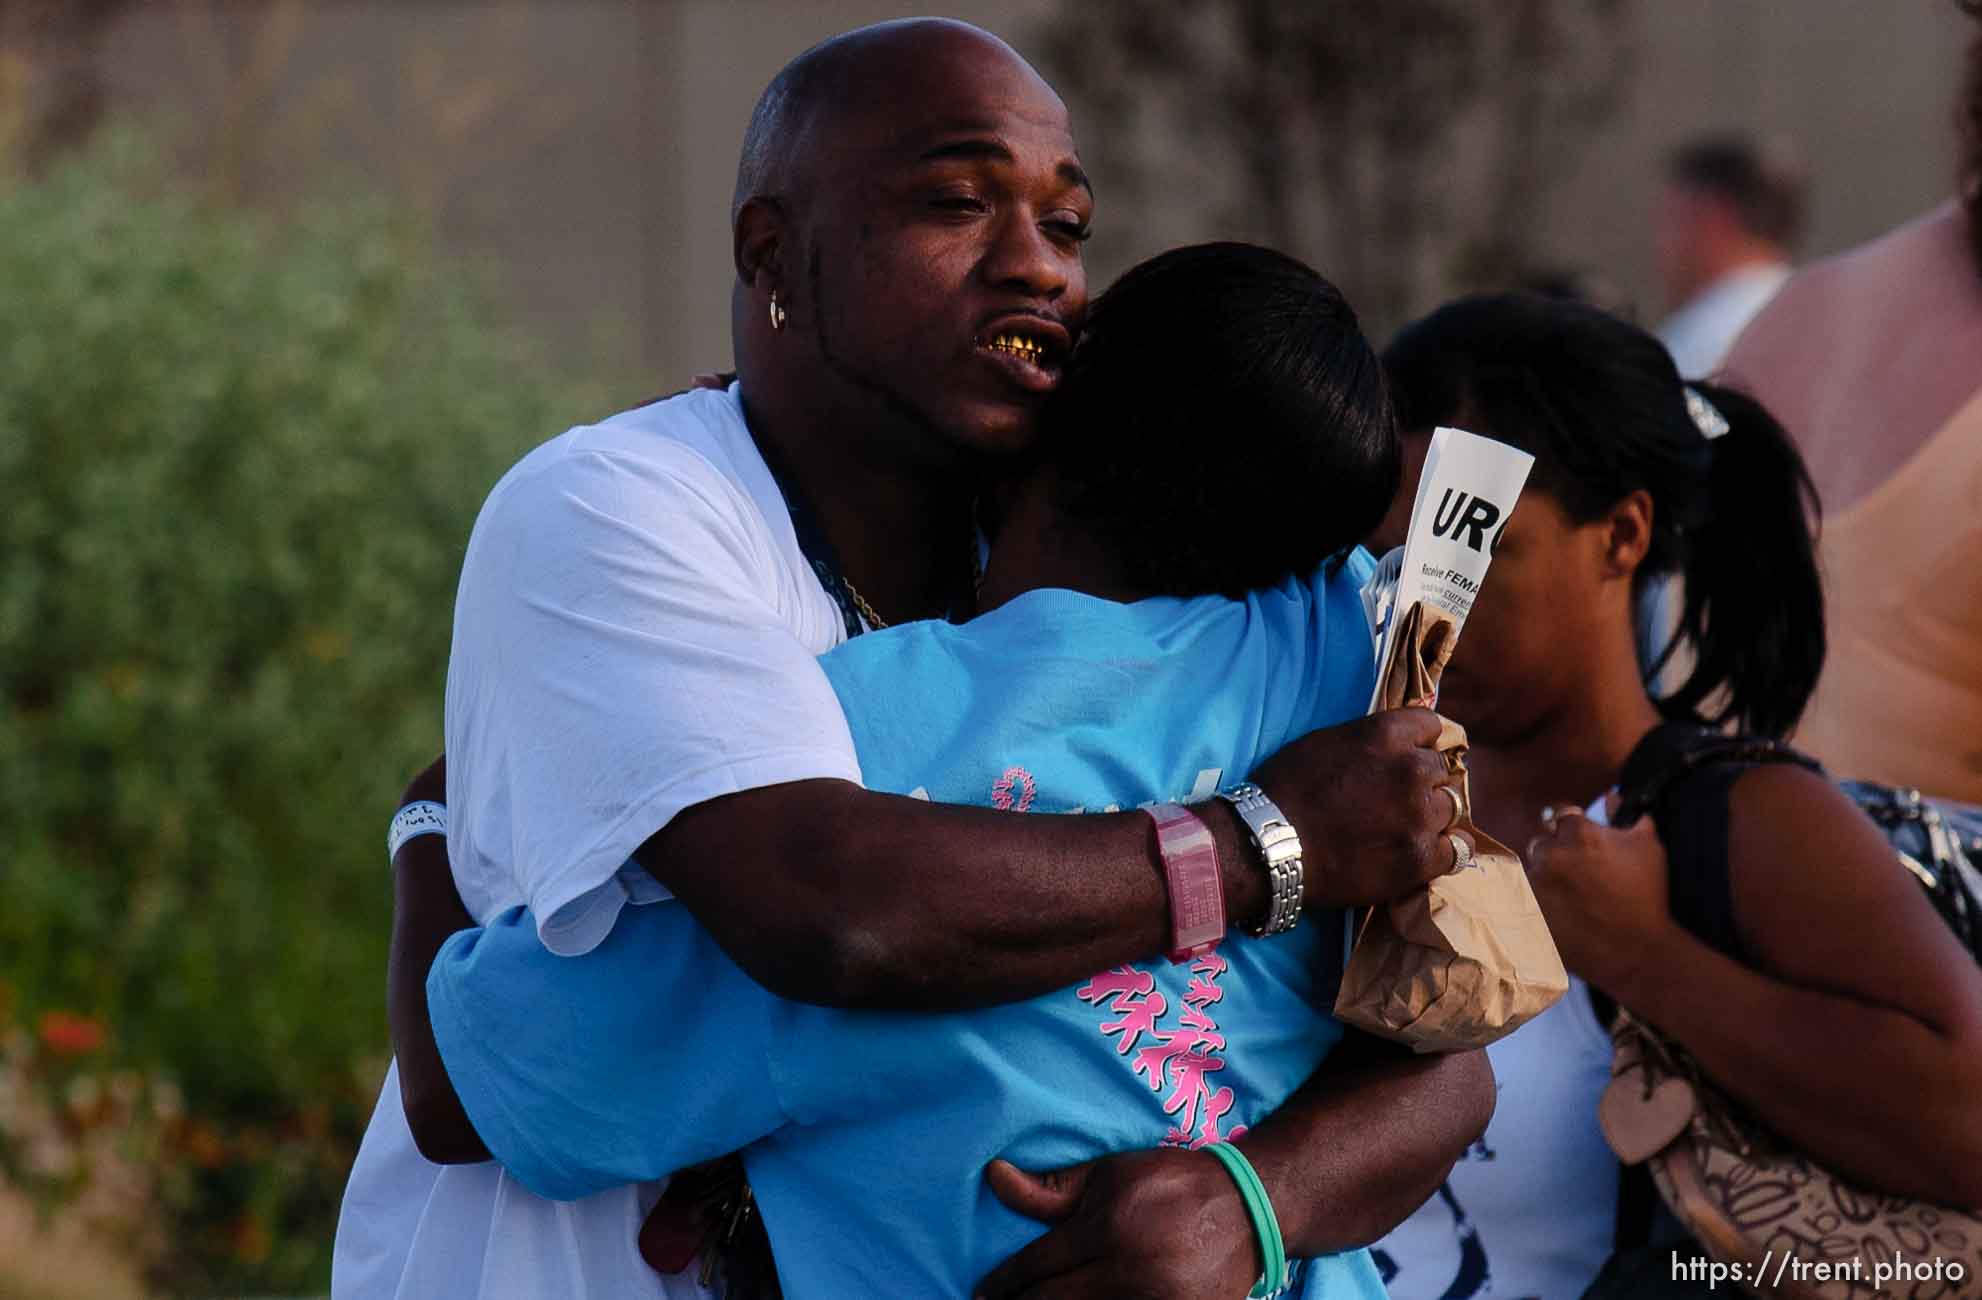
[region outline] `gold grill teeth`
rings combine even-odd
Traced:
[[[1045,352],[1044,345],[1030,339],[1013,335],[1001,335],[994,338],[988,346],[995,350],[1000,350],[1036,361],[1042,359]]]

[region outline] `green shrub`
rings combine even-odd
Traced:
[[[277,222],[209,208],[163,184],[129,141],[92,150],[41,181],[0,184],[0,899],[0,980],[11,986],[17,1025],[51,1008],[77,1012],[109,1027],[101,1061],[173,1080],[207,1137],[161,1184],[175,1244],[155,1275],[174,1290],[321,1286],[342,1178],[386,1056],[382,990],[390,895],[381,834],[401,784],[437,750],[454,584],[472,516],[493,480],[528,445],[601,408],[601,394],[547,377],[540,357],[492,322],[490,296],[382,207],[339,203]]]

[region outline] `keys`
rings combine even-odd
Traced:
[[[718,1264],[732,1249],[739,1233],[755,1212],[754,1197],[749,1184],[743,1180],[740,1175],[733,1183],[726,1180],[720,1196],[709,1207],[709,1233],[705,1238],[702,1252],[703,1262],[699,1277],[700,1284],[705,1287],[711,1284]]]

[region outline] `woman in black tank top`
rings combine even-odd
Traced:
[[[1869,1186],[1967,1208],[1982,1202],[1982,974],[1894,860],[1884,836],[1821,772],[1795,764],[1710,763],[1669,784],[1647,818],[1615,830],[1579,814],[1617,790],[1643,784],[1689,746],[1727,731],[1779,740],[1794,728],[1825,656],[1822,593],[1813,552],[1816,500],[1800,458],[1781,427],[1751,398],[1713,385],[1684,386],[1664,349],[1644,331],[1579,304],[1506,294],[1460,300],[1403,331],[1385,356],[1407,444],[1419,463],[1432,428],[1452,424],[1523,447],[1538,458],[1445,680],[1441,709],[1469,728],[1476,821],[1500,841],[1521,846],[1565,962],[1604,1003],[1620,1004],[1688,1050],[1708,1075],[1785,1138],[1840,1174]],[[1648,586],[1680,583],[1678,631],[1656,663],[1640,662],[1634,616]],[[1670,661],[1680,684],[1660,698],[1648,688]],[[1500,1107],[1521,1104],[1503,1085]]]

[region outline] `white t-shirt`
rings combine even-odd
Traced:
[[[1567,992],[1552,1008],[1486,1049],[1498,1084],[1497,1106],[1484,1135],[1461,1157],[1436,1195],[1371,1249],[1393,1300],[1578,1300],[1613,1252],[1621,1166],[1602,1136],[1597,1119],[1598,1102],[1611,1077],[1612,1043],[1595,1014],[1586,982],[1572,975]],[[1604,822],[1601,799],[1589,811],[1594,821]]]
[[[465,903],[480,920],[521,900],[530,904],[546,947],[569,956],[597,946],[623,904],[667,897],[663,888],[627,860],[634,849],[686,807],[741,790],[816,776],[858,781],[859,771],[845,719],[815,657],[844,638],[844,619],[800,551],[782,496],[745,428],[737,388],[724,392],[698,390],[555,438],[526,456],[493,489],[470,536],[457,601],[446,698],[450,856]]]
[[[1791,269],[1787,263],[1769,263],[1730,272],[1708,285],[1659,324],[1656,333],[1671,353],[1682,378],[1690,381],[1713,377],[1740,334],[1790,277]]]
[[[621,906],[668,897],[628,856],[681,810],[727,793],[805,778],[861,779],[844,716],[815,658],[845,637],[845,620],[799,548],[784,501],[745,426],[737,387],[695,391],[568,432],[530,452],[493,489],[471,534],[457,599],[446,699],[450,859],[463,901],[481,921],[522,902],[533,907],[545,945],[566,954],[588,951],[608,933]],[[494,1164],[437,1167],[419,1156],[402,1112],[396,1064],[389,1073],[347,1186],[333,1258],[333,1300],[611,1300],[703,1296],[692,1275],[663,1279],[639,1258],[636,1234],[661,1185],[622,1187],[570,1204],[536,1199]]]

